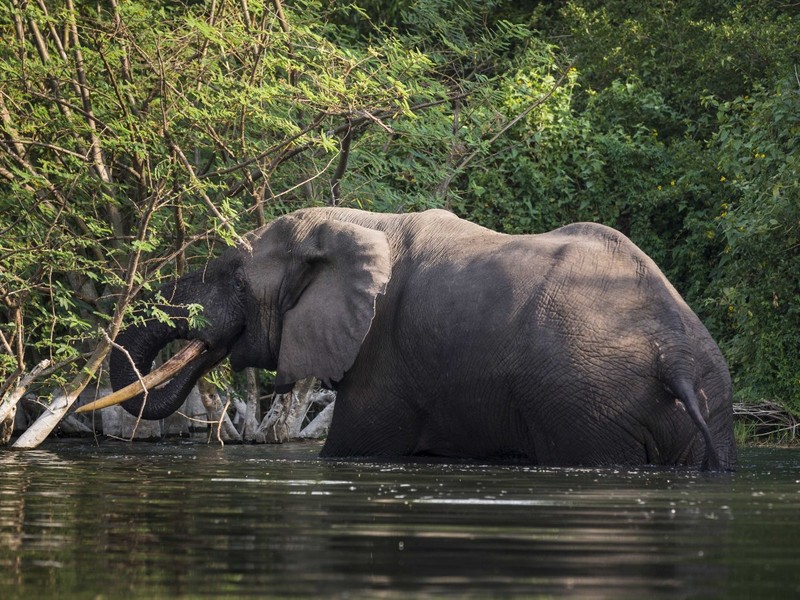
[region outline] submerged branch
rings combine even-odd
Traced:
[[[17,404],[33,381],[38,377],[49,367],[50,363],[49,359],[44,359],[25,374],[0,398],[0,424],[2,424],[16,408]],[[4,443],[8,440],[0,440],[0,443]]]
[[[756,403],[734,403],[733,408],[734,419],[752,429],[747,435],[755,439],[764,438],[776,438],[789,441],[798,439],[800,435],[800,419],[776,402],[767,400]]]

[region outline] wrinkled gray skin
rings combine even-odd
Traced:
[[[176,303],[201,303],[209,326],[199,331],[161,326],[129,327],[118,339],[145,373],[161,347],[175,337],[203,339],[210,349],[163,389],[150,392],[142,416],[159,419],[176,410],[198,377],[227,355],[235,371],[249,366],[277,370],[277,391],[287,391],[298,379],[316,375],[339,392],[324,457],[435,455],[450,457],[517,458],[543,465],[687,465],[727,469],[735,467],[730,378],[724,359],[706,329],[652,261],[622,234],[601,225],[580,223],[541,235],[513,236],[496,233],[439,210],[407,215],[382,215],[346,209],[322,208],[297,211],[247,235],[253,249],[235,248],[162,292]],[[126,355],[116,350],[110,359],[114,389],[135,380]],[[142,397],[124,403],[128,412],[139,414]]]

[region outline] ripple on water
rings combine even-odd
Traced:
[[[123,595],[127,597],[184,596],[306,595],[410,596],[419,594],[471,596],[564,595],[583,597],[793,597],[800,592],[796,556],[800,527],[800,451],[744,450],[738,473],[717,475],[662,469],[563,469],[414,461],[409,463],[318,461],[316,445],[218,447],[194,444],[89,444],[74,441],[52,445],[47,451],[0,456],[0,597]]]

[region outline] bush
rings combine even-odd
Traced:
[[[792,77],[771,88],[756,88],[752,95],[712,104],[717,110],[719,129],[709,144],[718,162],[719,177],[724,183],[726,192],[717,218],[726,246],[721,260],[716,284],[719,301],[727,309],[727,318],[724,346],[743,396],[779,398],[800,414],[800,288],[798,276],[800,272],[800,121],[798,82]]]

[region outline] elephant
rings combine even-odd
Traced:
[[[109,362],[113,389],[135,388],[140,373],[148,373],[159,350],[173,339],[195,340],[189,357],[173,368],[174,376],[164,385],[122,402],[126,410],[147,419],[161,419],[176,410],[198,378],[228,356],[233,371],[253,367],[275,371],[275,392],[286,393],[298,381],[312,375],[337,392],[336,408],[320,456],[341,458],[431,456],[453,459],[506,460],[552,466],[668,465],[726,471],[735,468],[731,378],[722,354],[710,333],[651,259],[619,231],[596,223],[574,223],[546,233],[517,235],[495,232],[439,209],[407,214],[382,214],[348,208],[318,207],[291,212],[244,236],[242,243],[162,288],[163,310],[174,317],[172,325],[154,321],[129,325],[119,336]],[[202,304],[204,324],[193,328],[188,325],[186,304]]]

